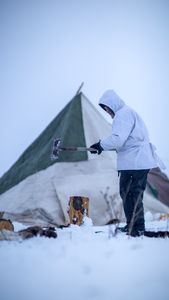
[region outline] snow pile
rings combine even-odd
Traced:
[[[87,227],[91,227],[93,224],[92,219],[86,216],[83,218],[83,222],[82,226],[85,227],[83,226]]]
[[[119,234],[114,237],[110,235],[110,229],[114,229],[114,226],[95,227],[90,225],[88,220],[87,225],[80,227],[75,225],[58,231],[58,239],[52,239],[37,237],[20,243],[16,242],[0,242],[1,272],[0,271],[1,300],[68,300],[86,300],[90,299],[99,300],[110,300],[115,299],[136,300],[151,299],[155,300],[164,299],[168,300],[169,288],[168,284],[169,270],[168,256],[169,248],[169,239],[133,238],[129,237],[122,233]],[[146,229],[166,229],[168,225],[167,221],[159,222],[147,222]],[[15,225],[15,230],[21,226]]]

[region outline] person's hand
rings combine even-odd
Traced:
[[[100,140],[99,142],[94,144],[89,147],[92,148],[96,149],[96,151],[94,150],[90,151],[91,154],[96,154],[100,155],[103,150],[103,149],[100,144]]]

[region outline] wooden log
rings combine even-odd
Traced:
[[[72,196],[71,198],[70,196],[69,204],[68,215],[69,213],[70,224],[74,224],[79,225],[83,224],[83,220],[84,216],[89,216],[89,198],[80,196]]]

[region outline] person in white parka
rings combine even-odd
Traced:
[[[144,189],[146,188],[147,176],[150,169],[160,166],[160,161],[155,152],[155,147],[150,143],[148,131],[145,124],[141,118],[133,109],[126,105],[122,99],[112,90],[109,90],[104,93],[99,102],[99,104],[113,119],[112,132],[110,136],[90,146],[92,148],[96,149],[96,151],[91,151],[92,154],[100,154],[104,150],[115,150],[117,153],[117,169],[120,174],[120,195],[123,201],[123,205],[127,224],[122,230],[133,236],[139,236],[144,234],[145,228],[143,200]]]

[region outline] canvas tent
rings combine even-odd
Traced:
[[[6,216],[14,220],[27,224],[53,224],[57,225],[66,224],[68,220],[67,208],[70,195],[87,196],[90,200],[90,216],[95,224],[99,225],[106,224],[113,217],[123,218],[122,207],[118,189],[118,175],[116,169],[116,153],[112,151],[106,152],[99,156],[90,154],[90,152],[60,152],[58,161],[51,161],[50,156],[54,137],[60,137],[63,146],[80,146],[84,147],[88,146],[111,133],[111,125],[107,122],[93,105],[89,101],[83,93],[80,93],[75,96],[47,127],[41,134],[26,150],[16,162],[0,180],[0,211],[5,211]],[[154,186],[154,182],[151,181],[144,198],[145,208],[153,213],[163,213],[168,212],[169,202],[165,201],[165,205],[154,196],[153,192],[158,190],[158,184]],[[169,189],[169,182],[167,178],[165,186]],[[110,210],[110,204],[113,208]]]

